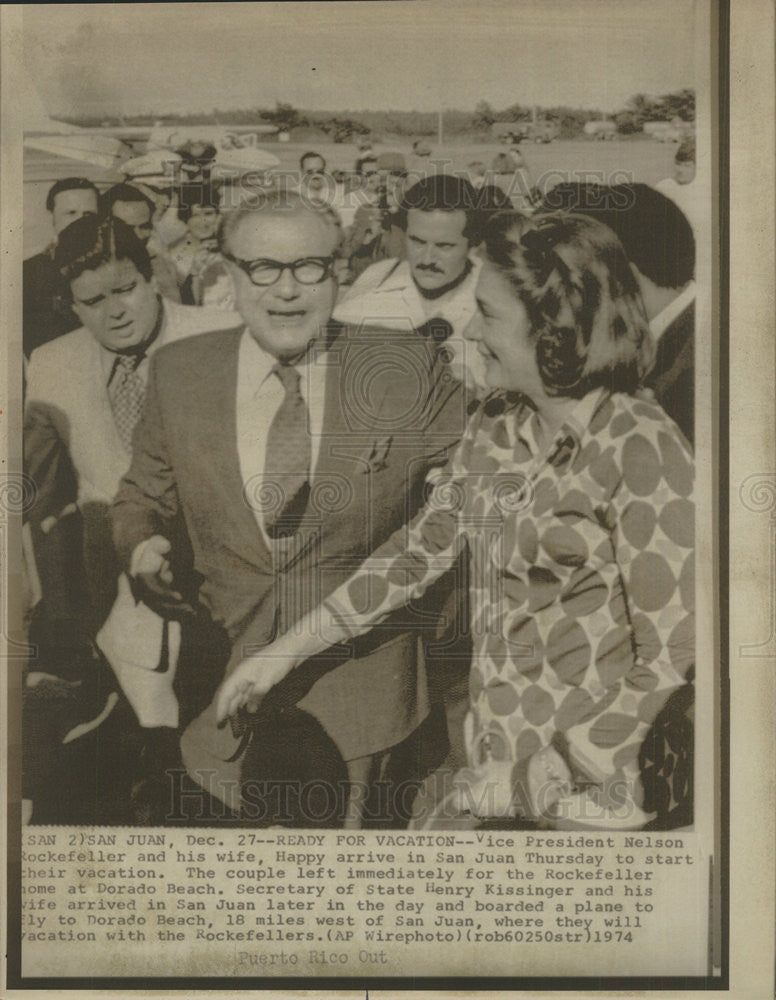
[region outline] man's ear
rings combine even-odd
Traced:
[[[71,311],[77,315],[79,319],[81,319],[76,302],[71,295],[56,293],[53,299],[54,311],[60,316],[67,317]]]

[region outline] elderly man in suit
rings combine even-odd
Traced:
[[[94,695],[96,662],[89,652],[94,638],[102,634],[118,595],[120,566],[112,544],[108,511],[122,477],[130,465],[132,434],[141,409],[151,356],[163,345],[196,334],[236,324],[237,315],[182,306],[160,297],[147,249],[129,226],[117,218],[86,215],[61,231],[53,259],[81,327],[33,350],[27,372],[25,419],[25,465],[39,489],[29,515],[42,590],[40,633],[47,637],[43,644],[46,655],[30,666],[59,677],[68,672],[76,685],[62,714],[74,723],[62,736],[66,739],[90,713],[98,720],[117,699],[116,691]],[[161,721],[152,704],[141,722],[153,729]],[[138,638],[125,635],[117,639],[130,647]],[[83,569],[85,593],[75,585]],[[128,618],[119,614],[126,627],[132,627]],[[90,815],[72,821],[91,821]],[[133,601],[124,602],[131,613]]]
[[[328,214],[296,194],[274,192],[258,205],[236,211],[224,221],[220,243],[235,282],[237,304],[245,325],[240,331],[197,338],[162,350],[154,359],[145,410],[136,435],[133,461],[113,507],[115,541],[125,563],[149,603],[181,599],[170,561],[174,556],[167,526],[182,513],[201,582],[198,598],[229,634],[232,650],[227,672],[251,650],[268,644],[346,578],[352,567],[413,515],[420,503],[425,475],[459,438],[466,415],[461,386],[447,376],[432,340],[373,329],[348,328],[330,320],[337,293],[334,265],[338,234]],[[350,802],[346,824],[361,823],[364,792],[387,753],[415,731],[427,713],[427,694],[416,625],[428,623],[429,616],[407,608],[369,641],[311,661],[279,695],[280,711],[302,712],[324,731],[347,766]],[[244,718],[242,727],[219,728],[213,701],[182,734],[183,759],[191,779],[235,813],[250,819],[248,788],[255,775],[245,761],[249,742],[261,742],[260,713]]]

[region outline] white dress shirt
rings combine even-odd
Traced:
[[[263,481],[268,430],[285,396],[285,391],[278,377],[271,373],[278,360],[262,349],[246,328],[241,339],[238,351],[236,406],[237,449],[245,499],[251,507],[257,522],[267,541],[261,508],[258,498]],[[306,360],[295,366],[300,373],[300,392],[307,405],[311,446],[311,475],[317,464],[323,424],[326,381],[327,353],[312,351]]]

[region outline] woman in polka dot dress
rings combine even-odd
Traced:
[[[650,818],[640,810],[639,750],[648,729],[671,693],[683,685],[694,658],[694,553],[693,458],[685,438],[659,405],[639,388],[655,353],[634,277],[615,234],[595,220],[578,216],[525,218],[512,212],[499,214],[489,225],[484,245],[485,263],[477,288],[478,313],[465,335],[486,360],[488,384],[496,390],[480,404],[449,464],[430,478],[428,501],[413,521],[389,540],[291,636],[281,638],[264,657],[244,661],[225,682],[218,702],[222,718],[265,693],[292,669],[326,646],[357,636],[415,598],[453,564],[464,546],[469,552],[473,655],[466,734],[469,768],[459,776],[456,806],[483,817],[519,815],[560,827],[638,828]]]

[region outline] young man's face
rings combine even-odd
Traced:
[[[407,214],[406,251],[414,281],[421,290],[433,291],[452,283],[460,276],[466,266],[470,247],[468,238],[463,235],[467,219],[464,211],[422,211],[418,209],[410,209]]]
[[[96,192],[88,187],[81,189],[72,189],[60,192],[55,196],[52,211],[52,223],[55,234],[57,235],[74,221],[86,215],[93,215],[97,213],[98,205]]]
[[[220,216],[218,209],[213,206],[194,205],[191,209],[191,214],[187,223],[188,229],[196,239],[202,241],[214,239],[218,228]]]
[[[303,174],[308,175],[321,174],[325,173],[325,162],[322,157],[317,156],[306,157],[302,164],[302,170]]]
[[[145,343],[151,335],[158,319],[160,306],[155,284],[142,276],[132,261],[125,259],[107,262],[94,270],[87,270],[70,282],[73,310],[84,325],[104,348],[117,353],[129,352]]]

